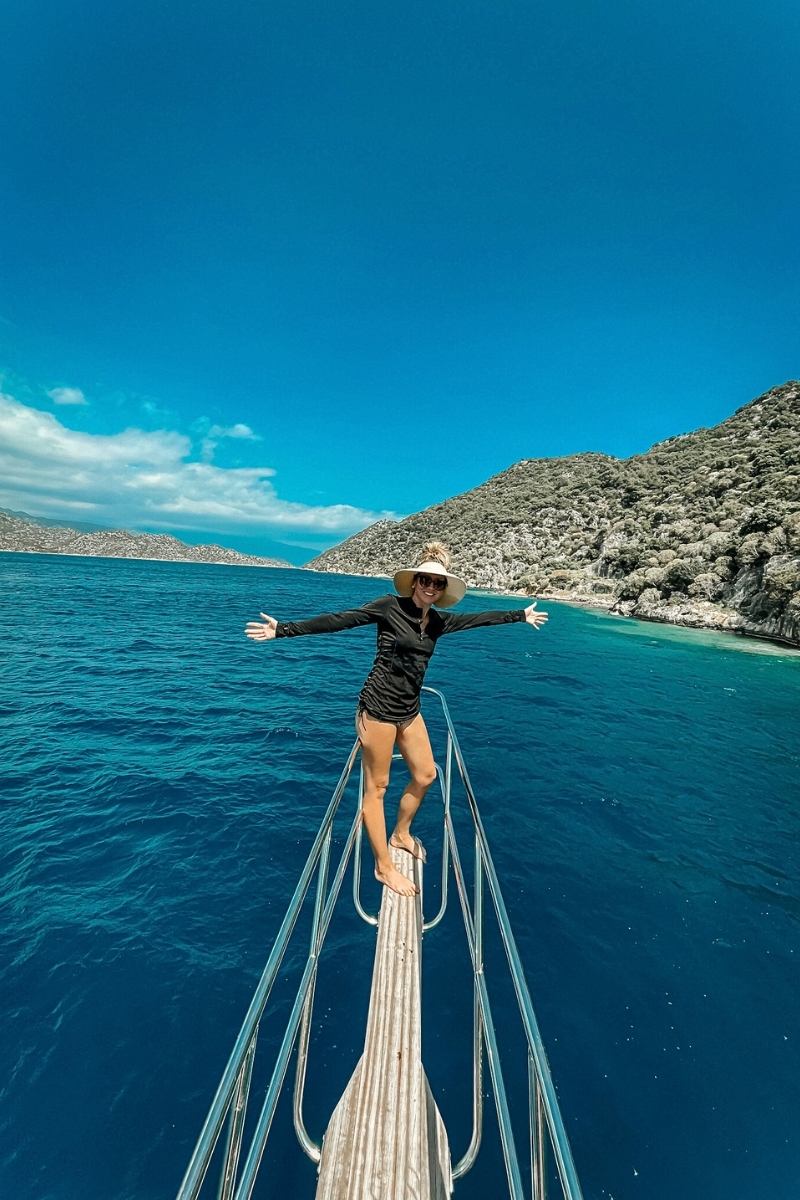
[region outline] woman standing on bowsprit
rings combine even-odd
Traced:
[[[417,566],[398,570],[393,579],[397,594],[388,594],[356,609],[295,622],[281,622],[261,612],[262,622],[249,621],[244,632],[254,641],[334,632],[370,624],[377,625],[377,656],[360,693],[356,715],[356,731],[361,744],[364,773],[363,819],[374,855],[376,879],[402,895],[412,895],[419,889],[393,866],[389,855],[383,805],[395,743],[409,768],[411,778],[400,801],[395,828],[389,840],[391,845],[425,861],[425,850],[409,829],[427,789],[435,778],[435,767],[428,734],[420,709],[420,693],[428,663],[440,636],[473,628],[524,621],[537,629],[549,619],[546,613],[535,611],[535,602],[523,609],[457,614],[437,610],[450,608],[464,598],[466,583],[449,572],[449,553],[439,541],[426,544]]]

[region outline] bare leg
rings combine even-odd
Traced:
[[[422,715],[418,714],[411,723],[397,734],[398,747],[409,769],[411,778],[400,800],[395,828],[391,838],[392,843],[403,847],[413,854],[416,848],[410,833],[411,823],[427,790],[436,777],[436,771],[428,733]]]
[[[383,802],[386,789],[388,785],[392,754],[397,733],[396,727],[390,723],[376,720],[361,712],[358,725],[358,733],[362,748],[362,760],[364,772],[364,789],[362,811],[363,820],[375,859],[375,875],[379,881],[402,895],[414,895],[418,890],[415,884],[396,869],[391,860],[387,843]]]

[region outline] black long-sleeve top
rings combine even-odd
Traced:
[[[409,720],[419,712],[420,693],[428,663],[438,640],[443,635],[479,627],[525,621],[525,609],[459,613],[429,609],[425,631],[421,629],[422,611],[409,599],[389,593],[357,609],[323,615],[300,621],[277,622],[276,638],[336,632],[369,624],[377,624],[377,654],[360,694],[359,705],[375,718],[396,723]]]

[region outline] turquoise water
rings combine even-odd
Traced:
[[[387,590],[382,582],[299,572],[0,554],[2,976],[0,1052],[0,1195],[37,1200],[149,1200],[174,1194],[251,993],[352,740],[353,705],[375,645],[372,629],[256,647],[242,636],[243,623],[261,610],[284,618],[353,606]],[[551,621],[541,633],[517,625],[470,632],[441,642],[427,680],[446,692],[483,812],[587,1198],[727,1200],[733,1195],[794,1197],[800,1172],[798,1038],[800,658],[771,646],[637,623],[550,603]],[[346,893],[334,919],[318,993],[305,1116],[318,1139],[359,1053],[371,968],[371,932],[354,917]],[[471,989],[456,903],[425,943],[424,1061],[458,1157],[469,1141]],[[285,1105],[277,1116],[259,1196],[313,1196],[314,1170],[297,1148]],[[516,1119],[524,1128],[524,1077],[511,992],[499,985],[493,998]],[[494,1123],[488,1118],[481,1158],[454,1194],[469,1197],[505,1195]],[[275,1043],[291,997],[288,986],[276,994],[276,1020],[263,1025],[263,1055]],[[440,845],[435,804],[427,803],[418,824],[435,865]],[[469,597],[469,607],[513,606],[517,601]],[[502,963],[489,944],[490,981]],[[303,942],[288,962],[296,975]]]

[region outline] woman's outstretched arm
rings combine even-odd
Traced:
[[[255,641],[265,641],[277,638],[336,632],[376,622],[385,610],[387,597],[383,597],[360,608],[336,613],[323,614],[306,620],[281,622],[264,613],[260,613],[262,622],[250,621],[245,628],[245,635]]]
[[[443,624],[442,635],[481,627],[517,622],[526,622],[538,630],[548,619],[548,613],[536,611],[536,603],[534,600],[528,607],[510,610],[494,610],[471,613],[441,613]]]

